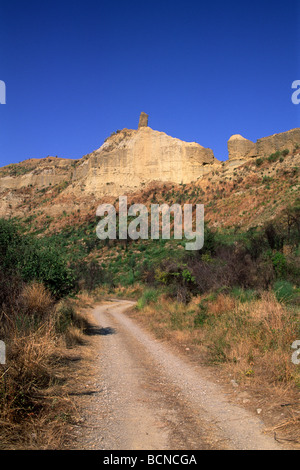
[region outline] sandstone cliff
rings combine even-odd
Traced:
[[[289,131],[258,139],[256,143],[246,139],[240,135],[233,135],[228,142],[228,149],[229,161],[244,160],[255,157],[263,158],[268,156],[275,152],[285,150],[293,151],[295,147],[300,146],[300,128],[289,130]]]
[[[217,175],[221,166],[228,173],[233,173],[235,168],[256,157],[265,157],[279,150],[288,149],[291,153],[300,146],[300,129],[295,129],[282,133],[260,139],[255,143],[239,135],[232,136],[228,142],[229,161],[222,163],[215,158],[211,149],[205,148],[194,142],[184,142],[148,127],[148,117],[147,113],[141,113],[138,129],[124,129],[112,134],[103,144],[100,148],[78,160],[62,159],[53,157],[26,160],[18,164],[9,165],[0,169],[0,190],[1,200],[0,215],[12,210],[20,203],[27,189],[33,189],[37,194],[44,191],[48,188],[56,188],[57,194],[65,194],[67,198],[79,199],[86,196],[98,199],[104,196],[117,197],[143,188],[152,182],[161,183],[187,184],[193,182],[200,181],[208,174]]]
[[[257,156],[257,151],[256,144],[251,141],[246,139],[240,135],[233,135],[228,142],[228,148],[229,160],[237,160],[251,158]]]
[[[153,130],[146,126],[142,126],[137,130],[124,129],[111,137],[97,150],[82,159],[77,166],[72,178],[73,183],[83,185],[86,191],[101,194],[111,194],[118,195],[123,192],[136,189],[152,181],[181,183],[186,183],[196,180],[208,171],[210,166],[217,163],[212,151],[196,143],[190,143],[171,137],[164,133]]]
[[[259,157],[264,157],[268,156],[272,153],[286,149],[293,151],[295,147],[300,147],[300,128],[296,128],[283,133],[275,134],[272,136],[262,138],[258,140],[256,144],[257,148],[257,153]]]
[[[76,163],[76,160],[64,159],[53,157],[47,157],[43,159],[29,159],[17,164],[12,164],[0,169],[0,190],[11,189],[11,190],[25,188],[31,186],[39,189],[50,185],[54,186],[63,182],[71,180],[72,173]]]
[[[271,218],[297,198],[299,189],[298,177],[300,165],[299,129],[262,139],[256,144],[235,134],[228,143],[230,151],[230,161],[218,163],[210,149],[206,149],[195,143],[182,142],[161,132],[155,131],[145,125],[136,130],[123,129],[109,137],[99,149],[78,160],[63,159],[52,157],[41,159],[32,159],[0,168],[0,217],[20,217],[33,229],[43,232],[82,223],[85,219],[94,220],[97,206],[105,201],[114,204],[120,195],[128,195],[130,203],[147,201],[193,203],[201,202],[206,205],[206,215],[213,225],[223,224],[232,226],[241,223],[246,227],[263,223]],[[283,152],[271,159],[267,158],[272,152],[290,147],[290,152]],[[259,162],[254,157],[263,155]]]

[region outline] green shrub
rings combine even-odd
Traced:
[[[264,160],[261,158],[257,158],[255,162],[256,166],[258,167],[262,165]]]
[[[250,302],[251,301],[257,298],[258,298],[258,294],[255,290],[251,289],[245,289],[238,287],[234,287],[231,291],[231,295],[242,303]]]
[[[273,153],[269,156],[267,160],[270,162],[274,162],[278,160],[278,159],[281,155],[281,153],[282,152],[278,151],[274,153]]]
[[[278,301],[280,302],[285,301],[289,301],[293,298],[294,294],[294,291],[293,286],[290,282],[283,280],[279,280],[274,284],[274,288],[275,295]]]
[[[276,252],[272,254],[271,258],[274,268],[275,272],[278,277],[281,277],[285,275],[286,273],[287,266],[287,262],[285,257],[283,253],[279,252]]]
[[[208,317],[207,308],[207,306],[202,303],[201,302],[199,306],[199,310],[196,314],[194,318],[194,327],[197,328],[203,326],[206,321]]]
[[[85,289],[88,291],[93,291],[97,287],[104,282],[105,278],[104,273],[102,266],[100,266],[96,260],[92,260],[88,262],[82,260],[73,266],[73,270],[76,278],[77,287]]]
[[[155,289],[148,289],[146,290],[145,290],[142,296],[142,297],[139,298],[137,304],[137,308],[141,310],[142,309],[147,305],[151,303],[156,303],[158,298],[159,292]]]
[[[56,311],[56,315],[55,328],[58,333],[62,334],[66,333],[69,327],[72,326],[76,327],[82,331],[86,331],[89,327],[89,323],[83,316],[76,312],[76,310],[71,300],[69,299],[64,299],[59,304]]]
[[[273,181],[273,178],[265,175],[262,180],[262,183],[265,184],[266,184]]]
[[[121,285],[126,286],[130,286],[134,284],[136,280],[136,279],[135,275],[133,271],[130,271],[130,272],[124,275],[119,277],[119,281]],[[117,269],[116,274],[120,271],[118,270]]]
[[[26,239],[23,248],[23,254],[22,258],[18,260],[18,269],[21,274],[23,279],[27,282],[34,280],[41,281],[51,292],[56,298],[60,298],[70,293],[75,288],[75,277],[71,269],[67,266],[66,253],[62,251],[55,245],[46,245],[43,240]]]
[[[25,282],[30,282],[34,280],[42,282],[51,292],[57,298],[69,294],[74,287],[74,276],[72,271],[67,264],[67,258],[68,252],[58,244],[48,239],[44,238],[39,239],[35,236],[22,234],[19,226],[14,222],[0,219],[0,267],[10,273],[19,273]]]
[[[56,322],[55,326],[58,333],[64,333],[70,325],[72,325],[75,319],[75,314],[76,316],[75,310],[73,306],[70,302],[66,301],[65,301],[63,302],[62,302],[57,311],[57,315]]]

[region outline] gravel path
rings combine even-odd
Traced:
[[[107,302],[96,307],[93,312],[95,320],[99,326],[97,343],[99,347],[98,355],[95,359],[99,367],[99,376],[90,382],[96,393],[91,390],[86,409],[86,426],[80,440],[81,448],[87,449],[116,450],[173,450],[238,449],[245,450],[266,449],[273,450],[282,448],[273,439],[263,433],[263,424],[259,417],[251,414],[244,409],[229,402],[223,389],[208,379],[205,370],[173,352],[166,344],[153,338],[124,313],[126,309],[133,306],[133,302],[123,300]]]

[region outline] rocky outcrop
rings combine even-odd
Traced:
[[[147,127],[148,125],[148,115],[146,113],[142,112],[141,111],[139,122],[138,129],[140,129],[142,127]]]
[[[55,157],[49,157],[42,159],[32,159],[26,160],[18,164],[14,164],[3,167],[0,171],[0,190],[11,189],[19,189],[33,186],[38,189],[51,185],[54,186],[61,183],[70,181],[72,176],[75,165],[75,160],[57,158]]]
[[[228,150],[229,160],[247,159],[257,156],[257,151],[256,144],[251,141],[246,139],[240,135],[233,135],[228,142]]]
[[[194,182],[213,170],[218,169],[221,164],[214,156],[213,151],[195,142],[185,142],[148,127],[148,117],[147,113],[141,113],[138,129],[124,129],[112,134],[103,144],[100,148],[78,160],[61,159],[54,157],[27,160],[19,164],[11,165],[0,169],[0,193],[4,194],[9,205],[9,191],[33,187],[37,189],[60,185],[58,189],[77,195],[89,194],[95,196],[118,196],[142,188],[150,182],[169,183],[187,183]],[[265,157],[279,150],[287,149],[291,151],[300,145],[300,129],[294,129],[287,132],[260,139],[255,143],[239,135],[232,136],[228,142],[229,163],[224,163],[230,171],[235,167],[254,157]]]
[[[118,195],[127,191],[136,189],[152,181],[181,183],[187,183],[196,180],[204,174],[208,172],[212,165],[217,163],[212,150],[204,147],[194,142],[184,142],[179,139],[171,137],[164,133],[143,126],[136,130],[124,129],[111,137],[97,150],[83,159],[77,167],[73,177],[73,183],[84,181],[86,191],[98,194],[109,194]]]
[[[263,157],[268,156],[273,153],[287,149],[292,152],[298,145],[300,148],[300,128],[296,128],[282,133],[277,134],[257,140],[257,152],[258,156]]]
[[[233,135],[228,142],[228,147],[229,161],[238,160],[243,160],[255,157],[267,157],[273,153],[287,149],[292,152],[297,146],[300,146],[300,127],[289,131],[258,139],[256,143],[246,139],[240,135]]]

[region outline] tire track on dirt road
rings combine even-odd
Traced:
[[[96,323],[100,326],[99,345],[100,374],[99,383],[100,393],[90,397],[89,403],[92,419],[92,429],[87,434],[86,440],[82,444],[83,448],[91,448],[105,450],[181,450],[232,449],[251,450],[262,449],[277,450],[282,448],[274,439],[264,434],[262,421],[244,409],[229,402],[223,389],[218,385],[208,380],[203,369],[175,353],[164,343],[156,339],[127,316],[125,311],[134,305],[134,302],[119,300],[104,303],[95,307],[93,313]]]

